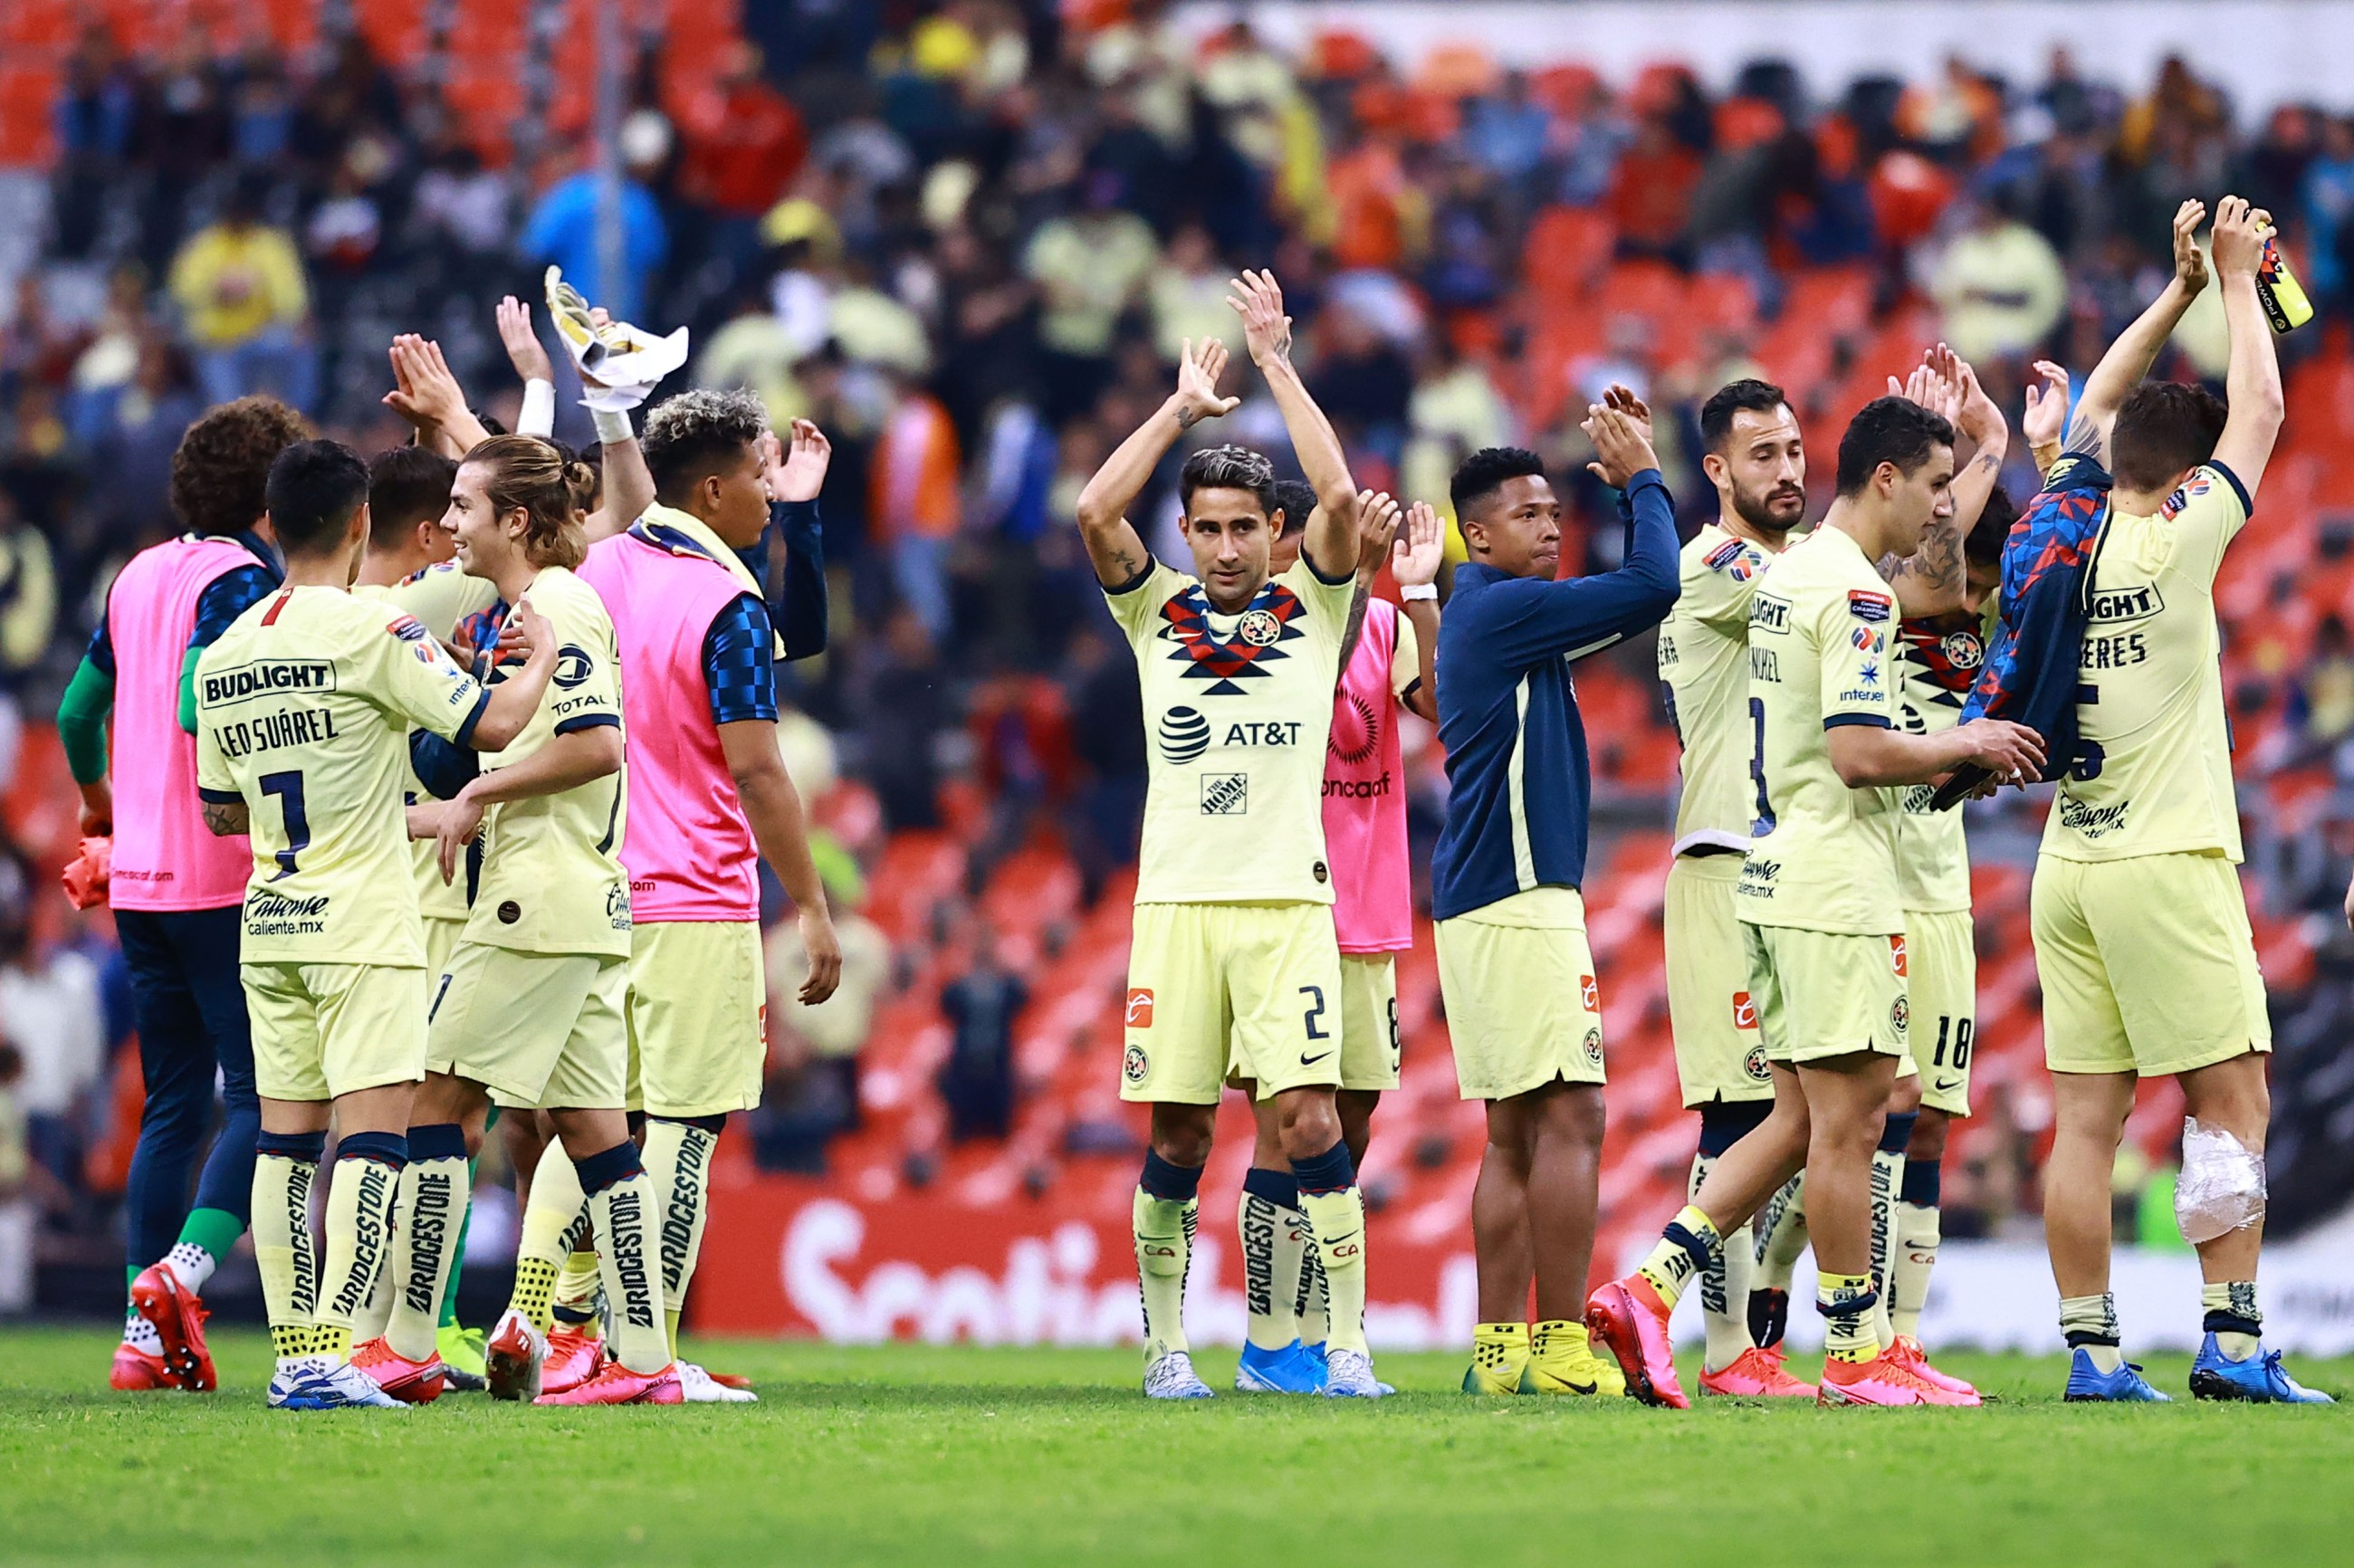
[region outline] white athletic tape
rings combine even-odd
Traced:
[[[2186,1118],[2183,1143],[2183,1162],[2175,1191],[2176,1212],[2182,1235],[2196,1245],[2257,1223],[2265,1213],[2266,1189],[2263,1160],[2224,1128]]]

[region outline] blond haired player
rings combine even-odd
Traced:
[[[505,746],[534,715],[557,662],[544,621],[525,616],[532,657],[499,693],[488,694],[454,664],[417,620],[346,592],[368,520],[368,472],[354,452],[331,441],[293,445],[272,464],[266,494],[287,563],[285,586],[240,617],[196,664],[198,782],[207,825],[216,834],[251,833],[255,864],[243,912],[240,975],[254,1028],[263,1127],[254,1181],[255,1245],[278,1361],[268,1398],[276,1408],[315,1409],[393,1404],[350,1358],[352,1317],[367,1299],[384,1263],[396,1186],[403,1179],[411,1098],[425,1065],[426,969],[400,797],[410,728],[420,727],[463,745]],[[312,1244],[309,1201],[331,1112],[342,1135],[327,1205],[324,1260]]]
[[[1338,440],[1289,361],[1290,324],[1273,278],[1246,272],[1232,284],[1253,359],[1266,377],[1319,503],[1305,524],[1301,560],[1279,577],[1268,575],[1274,475],[1265,456],[1233,446],[1198,450],[1184,462],[1178,485],[1194,576],[1153,560],[1125,514],[1166,451],[1196,423],[1237,405],[1215,391],[1226,352],[1214,339],[1184,351],[1175,393],[1111,455],[1080,495],[1076,514],[1097,577],[1138,659],[1150,768],[1130,960],[1121,1096],[1151,1105],[1151,1136],[1132,1211],[1144,1318],[1146,1394],[1172,1400],[1211,1396],[1193,1367],[1182,1323],[1184,1279],[1219,1097],[1231,1069],[1278,1103],[1284,1153],[1298,1178],[1331,1292],[1327,1394],[1378,1395],[1364,1335],[1365,1240],[1362,1198],[1336,1107],[1341,976],[1321,817],[1321,782],[1342,640],[1356,584],[1358,500]]]

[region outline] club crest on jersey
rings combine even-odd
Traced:
[[[1163,603],[1163,639],[1174,643],[1170,657],[1185,664],[1182,678],[1209,682],[1204,695],[1242,695],[1242,681],[1272,675],[1271,662],[1289,657],[1281,645],[1306,635],[1298,622],[1306,607],[1288,588],[1271,581],[1262,587],[1250,607],[1238,618],[1234,637],[1221,640],[1212,622],[1214,611],[1203,588],[1197,583]]]
[[[1964,630],[1946,634],[1938,646],[1948,663],[1957,670],[1976,670],[1983,662],[1984,647],[1982,640],[1977,632]]]
[[[1770,1064],[1761,1044],[1751,1046],[1744,1054],[1743,1064],[1744,1073],[1753,1082],[1765,1083],[1771,1081]]]
[[[1583,1050],[1588,1064],[1599,1067],[1604,1063],[1603,1033],[1597,1026],[1586,1031],[1583,1043]]]
[[[1856,620],[1875,623],[1883,623],[1891,619],[1893,600],[1890,595],[1872,591],[1850,589],[1847,596],[1850,612]]]

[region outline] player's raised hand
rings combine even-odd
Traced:
[[[2236,196],[2225,196],[2218,205],[2211,240],[2215,272],[2223,277],[2243,276],[2253,278],[2260,268],[2264,243],[2260,228],[2270,224],[2270,215]]]
[[[2196,243],[2195,233],[2207,216],[2204,202],[2188,198],[2180,204],[2172,222],[2172,252],[2176,280],[2190,294],[2195,296],[2206,287],[2209,281],[2208,261]]]
[[[1962,395],[1958,385],[1947,379],[1936,360],[1937,348],[1925,351],[1923,361],[1901,382],[1893,376],[1888,378],[1888,396],[1903,397],[1953,422],[1959,415]]]
[[[2046,359],[2035,362],[2033,368],[2041,384],[2031,380],[2026,387],[2021,432],[2032,449],[2057,445],[2062,440],[2070,398],[2070,378],[2065,367]]]
[[[799,418],[790,424],[790,446],[773,432],[764,432],[761,447],[767,484],[771,501],[803,503],[816,499],[821,492],[830,463],[831,443],[815,423]]]
[[[1998,783],[2026,783],[2041,779],[2046,754],[2043,740],[2034,730],[2008,721],[1982,718],[1963,723],[1956,732],[1970,747],[1969,758],[1987,769]]]
[[[384,397],[384,403],[418,429],[445,429],[467,418],[469,413],[462,391],[436,343],[410,333],[395,337],[390,352],[397,389]]]
[[[1176,395],[1180,401],[1178,415],[1181,428],[1189,428],[1203,419],[1221,417],[1239,406],[1239,397],[1219,397],[1215,386],[1228,361],[1228,351],[1221,340],[1212,337],[1202,339],[1198,345],[1191,339],[1184,340],[1178,366]]]
[[[1430,503],[1417,502],[1407,509],[1404,527],[1393,546],[1392,563],[1393,577],[1401,588],[1425,586],[1435,583],[1445,556],[1445,531],[1443,523]]]
[[[834,992],[840,980],[843,959],[839,940],[829,912],[822,905],[804,907],[799,913],[798,925],[809,967],[797,996],[803,1005],[814,1005],[824,1001]]]
[[[535,379],[554,382],[552,360],[535,334],[529,305],[512,295],[504,296],[494,309],[499,337],[518,376],[527,382]]]
[[[1997,439],[2008,437],[2008,422],[2000,408],[1983,387],[1972,366],[1941,342],[1933,352],[1941,357],[1940,373],[1957,388],[1956,412],[1949,417],[1958,434],[1982,449]]]
[[[1632,389],[1621,384],[1614,383],[1605,391],[1604,405],[1624,414],[1638,427],[1646,442],[1653,440],[1653,416],[1647,403]]]
[[[1357,506],[1359,547],[1358,576],[1368,579],[1378,573],[1382,564],[1388,558],[1404,515],[1400,503],[1388,493],[1367,490],[1358,493]]]
[[[1263,369],[1277,364],[1288,364],[1292,342],[1292,319],[1284,313],[1281,291],[1270,271],[1246,270],[1230,281],[1227,302],[1243,318],[1247,349],[1254,363]]]
[[[1594,403],[1581,427],[1595,445],[1598,458],[1586,465],[1588,471],[1612,488],[1624,490],[1637,472],[1659,466],[1647,429],[1625,411]]]

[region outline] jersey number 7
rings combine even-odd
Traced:
[[[302,774],[299,770],[279,772],[261,776],[258,781],[262,794],[281,797],[287,844],[274,854],[281,870],[271,880],[280,880],[297,872],[297,853],[307,847],[312,840],[305,806]]]
[[[1765,705],[1761,698],[1752,696],[1747,706],[1753,722],[1754,744],[1751,775],[1756,788],[1756,813],[1752,829],[1752,838],[1764,836],[1774,829],[1776,821],[1770,804],[1765,768],[1766,726]]]

